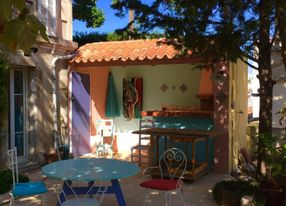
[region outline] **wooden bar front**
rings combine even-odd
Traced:
[[[188,170],[185,178],[193,180],[206,173],[207,173],[210,168],[208,159],[209,147],[208,143],[209,138],[212,138],[218,135],[218,132],[212,131],[197,130],[189,129],[162,128],[151,128],[139,131],[135,131],[132,133],[139,134],[150,135],[151,139],[150,140],[150,148],[151,146],[149,161],[149,166],[154,166],[158,164],[159,158],[159,141],[160,137],[168,138],[168,144],[166,144],[164,149],[171,148],[173,142],[183,142],[187,144],[190,143],[192,144],[192,153],[191,160],[188,160]],[[195,144],[201,141],[206,141],[206,160],[202,162],[197,162],[195,156]],[[184,152],[188,155],[187,145]],[[154,153],[155,150],[155,155]]]

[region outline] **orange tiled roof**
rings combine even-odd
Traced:
[[[78,55],[71,60],[71,62],[80,63],[85,63],[118,61],[122,61],[124,62],[128,60],[133,60],[131,61],[140,60],[148,60],[161,59],[166,58],[171,59],[180,53],[171,45],[168,45],[164,43],[159,43],[166,41],[163,39],[153,39],[151,40],[136,40],[118,41],[114,41],[93,43],[89,43],[82,46],[78,49]],[[191,54],[191,52],[188,53]]]

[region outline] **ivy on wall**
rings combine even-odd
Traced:
[[[8,60],[7,53],[2,50],[0,50],[0,95],[0,135],[3,128],[3,125],[6,120],[6,115],[8,111],[8,96],[9,72],[7,58]],[[0,143],[1,145],[1,141],[0,139]]]
[[[3,128],[5,121],[7,121],[6,116],[7,118],[8,108],[8,99],[9,75],[8,60],[8,56],[6,52],[0,49],[0,170],[5,167],[5,158],[2,154],[3,145],[6,140],[6,135],[3,134]]]

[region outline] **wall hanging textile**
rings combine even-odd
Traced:
[[[141,112],[142,108],[142,104],[143,84],[143,79],[141,78],[124,78],[123,81],[123,113],[124,117],[130,120],[130,119],[135,118],[140,118],[141,116],[140,112]]]

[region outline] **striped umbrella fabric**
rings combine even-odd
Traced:
[[[106,117],[115,117],[120,116],[119,107],[118,101],[115,88],[113,77],[111,73],[111,71],[108,76],[108,86],[107,91],[106,104],[105,113]]]

